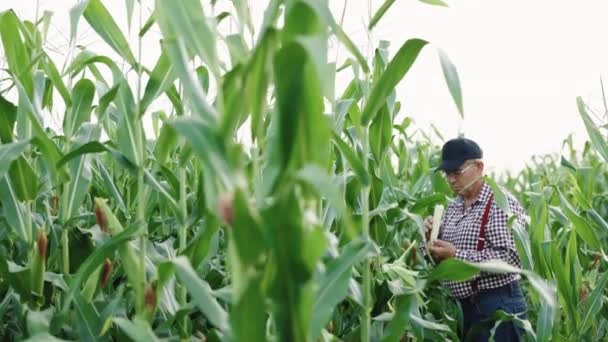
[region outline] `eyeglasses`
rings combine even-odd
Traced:
[[[454,171],[444,171],[444,174],[447,176],[460,176],[468,169],[475,164],[469,164],[469,165],[462,169],[458,169]]]

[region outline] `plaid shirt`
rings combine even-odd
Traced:
[[[499,259],[521,269],[521,264],[512,235],[507,228],[507,222],[510,216],[497,206],[496,201],[492,203],[486,228],[485,244],[483,251],[477,251],[477,244],[483,213],[492,191],[489,185],[485,181],[478,197],[472,205],[465,210],[463,198],[459,196],[449,204],[440,229],[440,239],[452,243],[457,249],[455,258],[475,263]],[[481,272],[478,276],[480,290],[500,287],[520,278],[519,274],[500,274]],[[444,281],[443,284],[449,288],[453,296],[459,299],[463,299],[473,295],[472,281],[459,282],[455,281]],[[517,215],[518,222],[523,228],[525,225],[525,214],[523,209],[516,199],[510,194],[504,191],[511,213]]]

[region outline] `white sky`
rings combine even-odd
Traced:
[[[466,136],[477,141],[483,148],[487,165],[497,171],[521,169],[533,154],[560,153],[563,140],[571,133],[578,149],[587,137],[576,107],[575,96],[581,96],[599,113],[603,113],[599,78],[606,73],[608,53],[605,18],[608,8],[608,2],[600,0],[555,1],[543,0],[470,0],[448,1],[450,8],[430,6],[414,0],[396,1],[369,37],[365,29],[370,14],[368,1],[351,0],[347,2],[344,29],[366,55],[371,55],[370,41],[389,40],[391,56],[409,38],[424,38],[433,44],[425,48],[397,91],[403,110],[414,119],[416,126],[430,133],[430,123],[434,124],[446,138],[455,137],[461,128]],[[0,12],[12,7],[21,18],[31,19],[35,17],[37,2],[40,10],[54,11],[48,42],[64,53],[67,49],[69,30],[69,9],[78,2],[73,0],[0,0]],[[437,54],[438,47],[446,52],[458,69],[462,84],[465,120],[461,121],[444,81]],[[78,43],[101,54],[113,54],[105,44],[82,20],[79,27]],[[144,39],[143,63],[151,67],[158,57],[158,37],[155,30]],[[125,0],[103,0],[126,33]],[[250,0],[255,23],[260,23],[267,1]],[[339,19],[345,0],[330,0],[335,17]],[[338,52],[338,65],[349,55],[342,47]],[[373,14],[383,1],[371,0]],[[338,80],[336,93],[340,93],[345,85]],[[142,1],[151,8],[152,0]],[[138,22],[135,14],[133,24],[136,29]],[[150,11],[144,10],[144,21]],[[333,50],[329,58],[336,58]],[[61,62],[66,58],[56,55]]]

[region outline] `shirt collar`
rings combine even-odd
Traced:
[[[475,205],[479,203],[485,203],[488,199],[491,194],[491,189],[489,185],[486,181],[483,181],[483,184],[481,189],[476,199],[473,204],[474,205]],[[464,204],[464,199],[462,196],[458,195],[456,199],[456,203],[461,206]]]

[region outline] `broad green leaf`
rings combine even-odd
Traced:
[[[237,188],[233,195],[234,197],[231,204],[233,208],[233,221],[232,228],[230,232],[230,240],[234,243],[240,259],[244,266],[249,266],[257,263],[260,256],[266,249],[267,245],[266,238],[261,223],[261,219],[258,212],[254,209],[244,189]],[[223,215],[220,212],[218,216]]]
[[[127,82],[123,81],[118,91],[118,95],[116,101],[120,114],[117,132],[118,147],[123,154],[132,162],[139,167],[143,167],[144,149],[144,144],[143,124],[136,112],[136,105],[130,88]]]
[[[2,212],[9,225],[12,227],[18,237],[19,236],[25,242],[30,243],[32,239],[32,234],[29,221],[31,219],[26,215],[24,206],[18,199],[13,185],[11,181],[8,177],[3,177],[0,181],[0,197],[2,204]]]
[[[20,142],[0,144],[0,178],[2,178],[8,173],[9,169],[13,162],[18,159],[21,154],[26,150],[30,142],[26,140]]]
[[[89,141],[89,142],[79,145],[72,150],[63,157],[57,164],[57,168],[61,167],[72,160],[86,154],[104,152],[109,151],[108,147],[107,147],[102,143],[98,141]]]
[[[137,66],[137,62],[131,50],[128,42],[110,13],[100,0],[88,0],[88,4],[83,13],[84,17],[91,26],[108,45],[122,57],[133,67]]]
[[[316,339],[324,326],[327,324],[336,305],[343,301],[347,295],[352,272],[352,267],[357,264],[364,258],[370,255],[374,250],[374,246],[371,241],[355,240],[342,248],[342,252],[339,257],[329,262],[324,273],[318,281],[319,284],[315,299],[310,333],[312,341]]]
[[[28,201],[35,200],[38,193],[38,178],[34,170],[24,157],[20,157],[13,162],[10,167],[9,173],[17,198],[21,201]]]
[[[87,302],[80,293],[76,293],[74,297],[74,307],[78,318],[77,323],[77,327],[80,341],[89,341],[93,342],[98,341],[108,341],[107,336],[99,336],[102,330],[103,322],[93,303]]]
[[[185,0],[181,1],[163,0],[156,0],[156,18],[165,39],[175,39],[177,34],[187,42],[195,54],[208,64],[212,72],[216,77],[219,76],[219,66],[216,48],[216,40],[214,30],[206,18],[200,1],[196,0]]]
[[[391,93],[413,64],[421,50],[428,42],[420,39],[410,39],[404,43],[395,56],[388,65],[386,69],[383,73],[380,79],[373,88],[362,113],[362,124],[367,125],[372,122],[380,109],[386,102],[386,98]]]
[[[160,341],[154,333],[149,323],[141,318],[136,317],[132,321],[125,318],[118,317],[112,318],[112,322],[119,326],[122,331],[134,341],[137,342]]]
[[[247,68],[247,73],[245,83],[245,88],[246,96],[251,113],[251,122],[252,138],[256,138],[260,142],[263,137],[263,128],[264,116],[267,104],[267,93],[272,71],[272,63],[273,53],[277,43],[277,31],[273,29],[268,29],[264,34],[258,45],[254,48],[252,58]]]
[[[369,175],[365,169],[362,162],[348,144],[342,140],[338,134],[334,133],[332,135],[332,140],[346,159],[357,176],[362,185],[366,186],[366,185],[370,184],[370,179]]]
[[[176,38],[169,38],[175,36],[170,27],[160,26],[166,39],[162,42],[163,50],[168,54],[176,74],[180,79],[184,86],[185,93],[194,113],[199,117],[205,120],[207,124],[215,124],[219,116],[215,108],[210,105],[206,99],[206,95],[196,77],[196,73],[191,70],[185,46],[183,40]]]
[[[0,94],[0,141],[5,144],[11,142],[13,139],[13,134],[17,113],[17,107],[7,100]]]
[[[0,37],[2,41],[4,54],[10,71],[24,88],[26,94],[33,95],[33,83],[32,72],[30,66],[31,59],[29,50],[26,45],[21,39],[19,28],[22,23],[18,18],[13,10],[9,10],[4,12],[0,12]]]
[[[442,69],[444,76],[452,97],[456,105],[462,119],[464,119],[463,103],[462,96],[462,92],[459,78],[457,70],[447,55],[444,51],[440,50],[439,55]]]
[[[97,247],[93,253],[87,257],[85,261],[80,266],[74,277],[70,282],[70,287],[63,298],[62,309],[63,313],[68,311],[76,293],[81,290],[81,286],[88,278],[105,260],[105,259],[110,257],[122,246],[128,243],[128,241],[142,233],[143,225],[135,224],[117,234],[116,234],[108,241],[102,245]],[[132,273],[131,271],[126,274]]]
[[[460,281],[464,281],[470,279],[480,272],[476,267],[468,263],[455,259],[447,259],[442,262],[434,269],[430,275],[429,280],[441,280]]]
[[[170,62],[169,58],[166,53],[162,52],[154,68],[150,74],[148,82],[145,88],[143,98],[140,105],[140,114],[145,112],[151,103],[159,96],[166,91],[172,86],[176,76],[173,70],[173,67]]]
[[[91,170],[91,161],[89,155],[81,155],[80,157],[70,162],[69,167],[71,177],[67,187],[68,192],[63,194],[65,201],[65,205],[63,209],[63,218],[64,222],[75,216],[82,204],[88,192],[90,184],[93,178]],[[86,144],[92,141],[96,141],[101,136],[101,126],[94,124],[85,124],[78,132],[76,139],[78,145]]]
[[[32,144],[39,148],[42,153],[42,159],[45,160],[47,168],[51,175],[53,180],[57,182],[68,178],[67,172],[63,169],[57,169],[56,164],[62,156],[60,151],[56,144],[51,140],[42,126],[38,118],[42,118],[42,114],[40,112],[40,108],[34,106],[28,97],[24,88],[17,80],[16,84],[19,95],[19,106],[21,110],[25,111],[30,124],[33,130],[34,136],[32,140]]]
[[[494,199],[498,207],[502,210],[508,215],[512,214],[511,213],[508,203],[507,197],[506,196],[502,189],[492,178],[488,177],[484,177],[484,179],[490,186],[494,195]]]
[[[216,177],[224,184],[232,184],[231,172],[227,164],[225,148],[222,141],[217,135],[204,121],[197,117],[192,116],[190,117],[183,117],[177,118],[169,123],[180,135],[184,137],[195,153],[199,157],[205,168],[205,172],[211,172],[212,177]],[[215,211],[215,206],[211,208]]]
[[[45,333],[40,333],[30,337],[22,341],[26,342],[67,342],[67,340],[60,339],[55,337],[46,331]]]
[[[592,247],[596,249],[600,249],[601,245],[599,240],[595,231],[588,221],[579,215],[572,206],[562,193],[559,190],[559,197],[561,201],[564,212],[573,225],[577,234],[586,242]]]
[[[54,86],[60,94],[67,108],[72,106],[72,99],[69,91],[63,81],[59,72],[56,67],[51,58],[47,55],[43,60],[42,65],[46,72],[46,76],[48,76]]]
[[[586,110],[586,105],[580,97],[577,97],[577,104],[578,110],[582,118],[593,147],[599,155],[603,158],[605,162],[608,162],[608,145],[604,137],[600,132],[598,127],[591,119]]]
[[[260,313],[265,311],[265,300],[261,285],[261,279],[250,279],[241,296],[233,306],[230,315],[231,326],[235,334],[236,340],[245,341],[263,341],[267,340],[266,333],[266,315]]]
[[[328,119],[323,113],[323,106],[321,90],[313,64],[305,48],[298,43],[292,42],[283,46],[275,56],[274,63],[274,70],[278,107],[277,115],[279,140],[279,158],[283,171],[289,167],[297,169],[309,163],[314,163],[322,166],[326,165],[328,157],[329,130]]]
[[[193,301],[211,323],[222,331],[227,331],[229,327],[227,314],[214,297],[211,289],[209,285],[199,277],[193,269],[188,260],[184,257],[178,257],[172,261],[177,277],[180,281],[188,290],[191,295]]]
[[[72,92],[73,105],[65,117],[63,123],[63,128],[65,136],[69,139],[73,136],[83,123],[89,121],[92,108],[92,102],[95,91],[95,86],[90,80],[83,78],[76,83]]]
[[[583,313],[584,311],[583,318],[581,328],[581,333],[585,333],[591,326],[603,305],[605,305],[604,301],[605,301],[603,293],[608,286],[608,273],[604,273],[600,280],[596,284],[595,288],[589,296],[586,303],[585,302]]]
[[[98,161],[97,163],[97,167],[105,184],[108,191],[112,195],[118,206],[124,214],[128,216],[128,210],[124,202],[124,200],[116,185],[107,169],[105,167],[102,162]]]

